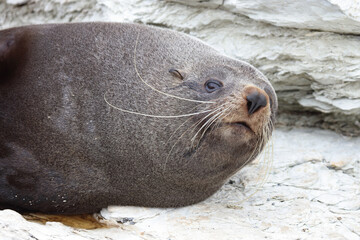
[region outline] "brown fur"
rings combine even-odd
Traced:
[[[132,24],[108,23],[66,24],[30,26],[0,31],[0,205],[20,210],[53,213],[84,213],[95,212],[108,205],[132,205],[158,207],[177,207],[196,203],[205,199],[219,189],[228,178],[259,153],[272,130],[272,124],[277,106],[276,96],[268,80],[251,65],[222,55],[197,39],[173,31]],[[268,94],[272,102],[251,116],[247,115],[244,89],[252,87]],[[128,113],[118,109],[125,109],[154,116],[175,116],[218,108],[218,119],[209,112],[186,117],[167,118],[149,117]],[[212,94],[205,91],[204,84],[210,77],[223,81],[224,87]],[[233,122],[245,122],[252,128],[252,132],[247,130]],[[159,91],[155,91],[141,81],[140,77]],[[204,103],[184,100],[179,98],[208,102]],[[179,97],[164,96],[161,92]]]

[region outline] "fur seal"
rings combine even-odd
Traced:
[[[264,75],[247,63],[224,56],[206,44],[188,35],[169,30],[134,24],[112,23],[74,23],[27,26],[0,31],[0,204],[3,208],[50,213],[78,214],[95,212],[109,205],[129,205],[155,207],[178,207],[193,204],[208,198],[222,186],[228,178],[257,156],[271,135],[278,100],[273,88]]]

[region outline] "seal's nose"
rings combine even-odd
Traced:
[[[249,93],[246,97],[247,101],[247,107],[249,115],[253,114],[254,113],[261,108],[266,106],[267,104],[267,99],[265,95],[256,89],[255,89]]]

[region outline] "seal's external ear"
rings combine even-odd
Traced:
[[[23,36],[24,35],[17,31],[13,31],[5,31],[0,34],[0,84],[2,84],[9,81],[14,75],[19,66],[22,64],[25,58],[26,50],[26,42]]]
[[[12,59],[13,52],[15,51],[15,40],[14,36],[10,35],[2,35],[4,36],[0,36],[0,81],[1,83],[7,80],[9,76],[12,72],[14,69],[13,63],[14,65],[15,63]]]
[[[171,68],[173,69],[169,69],[169,72],[174,76],[182,80],[184,79],[184,74],[181,73],[180,70],[175,69]]]

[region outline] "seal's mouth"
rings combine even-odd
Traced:
[[[245,122],[234,122],[229,124],[239,127],[242,127],[247,129],[248,130],[249,130],[253,132],[253,131],[249,125]]]
[[[222,122],[221,125],[225,125],[230,126],[233,128],[238,129],[243,131],[244,130],[249,132],[250,133],[255,133],[251,127],[244,121],[238,121],[234,122]],[[214,127],[212,126],[208,126],[210,127],[206,130],[210,130],[209,131]]]
[[[254,132],[250,126],[245,122],[243,121],[238,121],[240,122],[235,122],[229,123],[229,124],[238,128],[243,128],[249,131]]]

